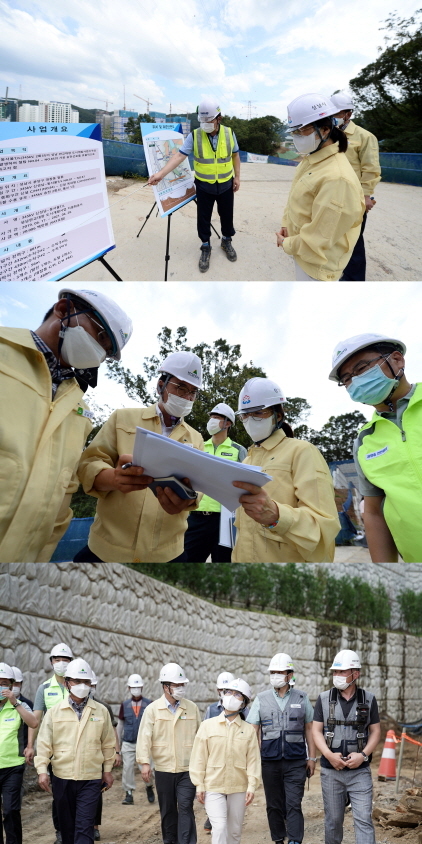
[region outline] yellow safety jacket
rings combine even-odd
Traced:
[[[80,479],[86,493],[98,498],[96,515],[88,539],[89,548],[104,562],[168,562],[182,554],[184,545],[184,534],[187,528],[187,519],[190,511],[197,508],[197,501],[193,502],[190,508],[172,516],[165,512],[150,489],[125,494],[117,490],[101,492],[94,488],[95,477],[104,469],[115,468],[120,454],[133,454],[137,426],[161,434],[161,422],[155,405],[147,408],[132,408],[116,410],[105,423],[83,454],[78,471]],[[171,433],[170,439],[189,444],[203,451],[203,437],[182,419]]]
[[[184,698],[180,701],[175,714],[169,711],[166,698],[163,694],[159,699],[149,704],[144,711],[138,734],[136,748],[136,761],[140,764],[149,764],[151,756],[156,770],[172,773],[180,773],[188,770],[192,748],[197,731],[201,724],[201,719],[198,707],[194,702]]]
[[[333,484],[328,466],[318,449],[307,441],[286,437],[284,431],[278,429],[259,446],[253,445],[243,463],[259,466],[274,478],[263,487],[268,494],[278,504],[279,518],[277,526],[272,529],[263,526],[248,516],[242,507],[237,510],[235,525],[237,529],[236,543],[232,555],[232,562],[250,563],[263,562],[332,562],[334,558],[334,540],[340,529],[340,525],[334,498]]]
[[[364,195],[368,196],[372,195],[377,184],[381,178],[381,170],[379,158],[379,153],[378,140],[373,134],[359,126],[351,120],[348,125],[344,130],[347,136],[348,144],[346,155],[360,182],[363,190]]]
[[[234,174],[232,160],[234,145],[233,134],[231,128],[220,125],[217,148],[215,152],[214,151],[207,133],[199,128],[195,129],[193,133],[194,143],[194,165],[195,177],[201,181],[205,181],[211,184],[217,182],[222,183],[227,181],[232,178]]]
[[[189,768],[189,775],[198,792],[214,792],[226,794],[249,792],[255,793],[261,781],[261,758],[256,731],[252,725],[241,719],[239,714],[229,724],[223,711],[219,716],[202,721],[195,738]]]
[[[48,562],[59,540],[66,530],[73,514],[69,506],[72,493],[77,490],[76,469],[88,434],[92,426],[88,418],[82,415],[89,408],[82,400],[83,392],[74,378],[60,382],[53,402],[51,376],[44,354],[37,349],[29,330],[16,328],[0,328],[0,390],[1,398],[0,487],[0,561],[5,562]]]

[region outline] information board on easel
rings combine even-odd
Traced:
[[[96,124],[15,123],[5,121],[0,123],[0,281],[15,281],[59,280],[96,259],[104,261],[103,256],[115,246],[108,204],[100,126]]]
[[[154,123],[143,123],[141,126],[145,155],[149,176],[155,175],[169,161],[173,155],[179,151],[184,141],[183,135],[175,129],[178,124]],[[195,198],[196,194],[195,184],[188,157],[172,171],[165,176],[157,185],[153,186],[154,196],[161,216],[167,216]]]

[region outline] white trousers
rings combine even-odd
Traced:
[[[221,793],[206,792],[205,797],[205,808],[210,821],[212,825],[212,844],[239,844],[241,839],[242,827],[245,811],[245,792],[225,795]]]
[[[121,747],[121,755],[123,768],[122,775],[122,787],[123,791],[134,791],[136,787],[135,782],[136,745],[136,743],[130,743],[122,740]],[[154,785],[153,774],[152,770],[152,777],[148,785]],[[141,770],[141,765],[138,765],[139,770]]]

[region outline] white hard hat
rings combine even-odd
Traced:
[[[132,335],[133,327],[132,320],[115,301],[103,293],[91,290],[81,289],[64,288],[60,290],[58,298],[61,299],[67,294],[77,297],[87,302],[90,307],[109,331],[113,344],[113,351],[107,354],[107,358],[114,360],[120,360],[121,356],[121,351],[127,343]]]
[[[233,424],[235,421],[235,414],[233,410],[225,402],[219,402],[209,413],[210,416],[213,412],[214,413],[228,417]]]
[[[292,660],[289,654],[285,653],[278,653],[271,659],[268,670],[271,671],[288,671],[286,672],[294,671],[294,665]]]
[[[97,681],[97,677],[94,671],[91,668],[91,685],[97,685],[98,679]]]
[[[242,693],[246,699],[247,703],[249,703],[251,699],[252,695],[251,689],[249,685],[244,679],[238,678],[231,682],[229,687],[230,689],[238,691]]]
[[[235,679],[234,675],[229,672],[225,672],[219,673],[216,684],[217,689],[224,689],[224,687],[228,687],[228,684]]]
[[[406,347],[404,343],[398,339],[383,335],[365,333],[367,334],[356,335],[338,343],[333,352],[332,365],[332,371],[330,372],[329,379],[337,382],[339,379],[338,371],[346,360],[360,350],[372,345],[380,343],[389,343],[397,345],[398,349],[404,355],[406,351]]]
[[[274,405],[284,403],[286,400],[284,393],[277,383],[267,378],[255,377],[248,380],[242,389],[239,395],[237,414],[247,411],[260,410],[270,407]]]
[[[361,664],[360,659],[357,653],[351,650],[345,649],[337,653],[329,670],[336,669],[344,670],[347,669],[361,669]]]
[[[158,371],[168,373],[198,388],[202,388],[202,366],[200,358],[195,353],[184,351],[170,353],[159,367]]]
[[[189,681],[186,677],[185,673],[179,664],[173,663],[168,664],[164,665],[160,672],[159,682],[176,683],[188,683]]]
[[[128,681],[127,683],[128,687],[143,687],[143,682],[142,677],[138,674],[133,674],[129,676]]]
[[[217,99],[213,97],[207,97],[202,100],[198,107],[198,118],[200,123],[204,123],[212,121],[216,117],[221,114],[221,110],[219,105]]]
[[[14,671],[12,667],[7,664],[1,661],[0,666],[0,678],[5,678],[14,681],[15,679]]]
[[[71,661],[67,667],[65,674],[65,678],[76,679],[85,679],[92,680],[92,673],[91,669],[89,665],[83,658],[77,658]]]
[[[61,657],[69,658],[73,660],[73,654],[70,648],[64,643],[60,643],[53,647],[49,655],[51,659],[51,657],[58,657],[63,656]]]
[[[354,110],[354,103],[351,95],[344,91],[340,91],[330,97],[331,101],[335,106],[337,111],[348,110]]]
[[[14,674],[14,677],[15,681],[20,683],[23,682],[23,675],[19,668],[15,666],[12,666],[12,670]]]
[[[304,127],[322,118],[334,115],[339,109],[331,102],[330,98],[318,93],[308,93],[300,96],[294,99],[287,107],[288,117],[288,127],[292,130]]]

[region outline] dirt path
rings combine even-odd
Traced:
[[[114,769],[115,782],[112,788],[105,796],[103,812],[103,822],[100,829],[102,844],[161,844],[160,821],[157,801],[149,805],[141,778],[137,773],[137,789],[135,793],[133,806],[122,806],[121,771]],[[22,813],[24,844],[53,844],[54,836],[51,814],[51,797],[41,792],[33,792],[24,797]],[[324,840],[324,819],[318,770],[310,784],[310,789],[305,791],[303,805],[305,817],[305,844],[321,844]],[[253,804],[246,812],[242,844],[272,844],[267,824],[264,793],[261,787],[257,793]],[[395,783],[378,783],[376,778],[378,763],[378,758],[373,766],[375,802],[393,809],[398,800],[394,797]],[[402,830],[385,830],[375,823],[377,844],[394,844],[399,836],[408,844],[418,844],[418,834],[414,829],[402,834]],[[198,833],[198,844],[211,844],[211,837],[204,832],[205,811],[195,800],[195,811]],[[345,817],[343,844],[354,844],[353,819],[349,809]],[[404,769],[404,778],[400,781],[403,789],[410,786],[413,775],[413,754],[409,751]],[[422,772],[420,768],[417,785],[422,785]]]

